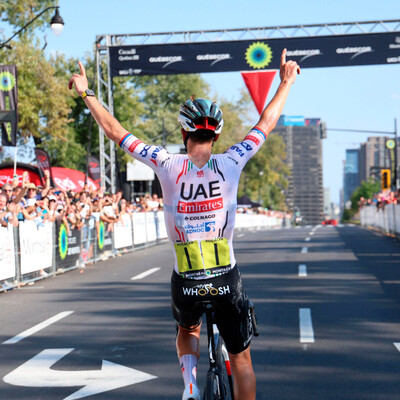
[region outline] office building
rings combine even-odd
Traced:
[[[360,146],[359,171],[359,185],[363,181],[367,181],[371,177],[379,178],[381,169],[386,168],[391,168],[391,163],[394,162],[394,154],[392,155],[386,144],[389,139],[390,138],[382,136],[380,137],[369,137],[366,143],[362,143]]]
[[[360,149],[347,149],[346,152],[346,158],[344,166],[343,189],[343,194],[344,198],[343,198],[345,205],[351,198],[351,196],[356,188],[360,185],[359,168],[359,157]]]
[[[323,178],[322,155],[322,139],[326,137],[326,130],[324,124],[318,119],[307,119],[303,117],[289,117],[282,115],[274,131],[282,137],[286,145],[287,156],[286,163],[290,170],[289,183],[286,195],[287,204],[290,210],[294,212],[300,212],[303,219],[303,224],[318,224],[324,221],[324,199]]]

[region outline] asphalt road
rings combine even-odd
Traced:
[[[395,400],[400,399],[400,243],[379,233],[354,226],[312,227],[267,231],[240,231],[235,234],[236,254],[247,292],[256,305],[260,335],[252,343],[252,356],[257,379],[257,399],[296,400]],[[175,326],[171,316],[169,286],[172,257],[167,243],[118,257],[44,280],[29,286],[0,295],[0,399],[48,400],[88,398],[95,399],[180,399],[183,385],[175,351]],[[202,386],[207,367],[207,360],[204,352],[198,368],[198,382]],[[143,277],[137,276],[145,271],[153,272]]]

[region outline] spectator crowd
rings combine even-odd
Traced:
[[[104,222],[108,230],[112,232],[114,224],[120,222],[124,224],[124,219],[134,213],[143,212],[155,212],[163,210],[163,200],[157,194],[140,196],[136,197],[134,201],[129,201],[124,198],[122,191],[114,194],[106,192],[104,186],[94,191],[87,186],[81,192],[66,191],[51,187],[49,173],[45,170],[45,186],[37,186],[29,180],[29,172],[24,172],[21,184],[17,178],[11,184],[5,183],[0,190],[0,226],[6,227],[10,225],[17,227],[21,221],[32,220],[40,227],[47,221],[53,222],[58,221],[64,222],[69,235],[71,229],[81,229],[89,219],[94,220],[98,231],[100,220]],[[288,213],[271,210],[266,210],[261,207],[239,207],[237,213],[264,215],[283,219],[288,217]]]
[[[45,183],[43,187],[30,182],[28,172],[24,172],[21,185],[16,178],[12,184],[5,183],[0,190],[0,226],[6,227],[10,225],[17,227],[20,221],[33,220],[39,227],[47,221],[54,222],[58,220],[63,222],[69,231],[74,228],[81,229],[89,218],[93,218],[98,223],[104,220],[108,230],[112,231],[115,223],[122,222],[126,215],[139,212],[159,211],[163,209],[162,199],[155,194],[136,197],[135,201],[131,202],[123,198],[122,192],[111,194],[105,191],[103,187],[94,191],[86,187],[81,192],[66,191],[51,187],[49,173],[45,170]]]
[[[379,209],[384,209],[385,205],[390,204],[400,204],[400,189],[393,191],[388,189],[375,194],[374,194],[372,198],[367,199],[363,197],[361,197],[358,203],[360,208],[367,206],[375,206]]]

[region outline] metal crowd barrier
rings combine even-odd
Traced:
[[[93,215],[89,218],[81,229],[68,229],[63,222],[52,223],[48,222],[39,224],[35,221],[21,221],[18,227],[0,228],[0,293],[51,276],[95,262],[146,246],[158,244],[167,238],[163,212],[149,212],[147,213],[127,214],[123,217],[121,222],[115,223],[112,228],[102,221],[98,221]],[[283,219],[263,215],[237,214],[236,218],[237,228],[251,228],[255,227],[272,228],[285,226]]]
[[[363,207],[360,212],[361,225],[366,226],[371,226],[379,229],[386,233],[388,233],[396,235],[400,235],[400,205],[388,204],[381,208],[377,208],[376,206],[372,205]]]

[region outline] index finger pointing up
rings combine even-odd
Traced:
[[[286,62],[286,54],[287,50],[288,49],[284,48],[281,55],[281,66],[283,66]]]
[[[85,71],[85,69],[81,61],[79,61],[79,65],[81,74],[82,76],[86,76]]]

